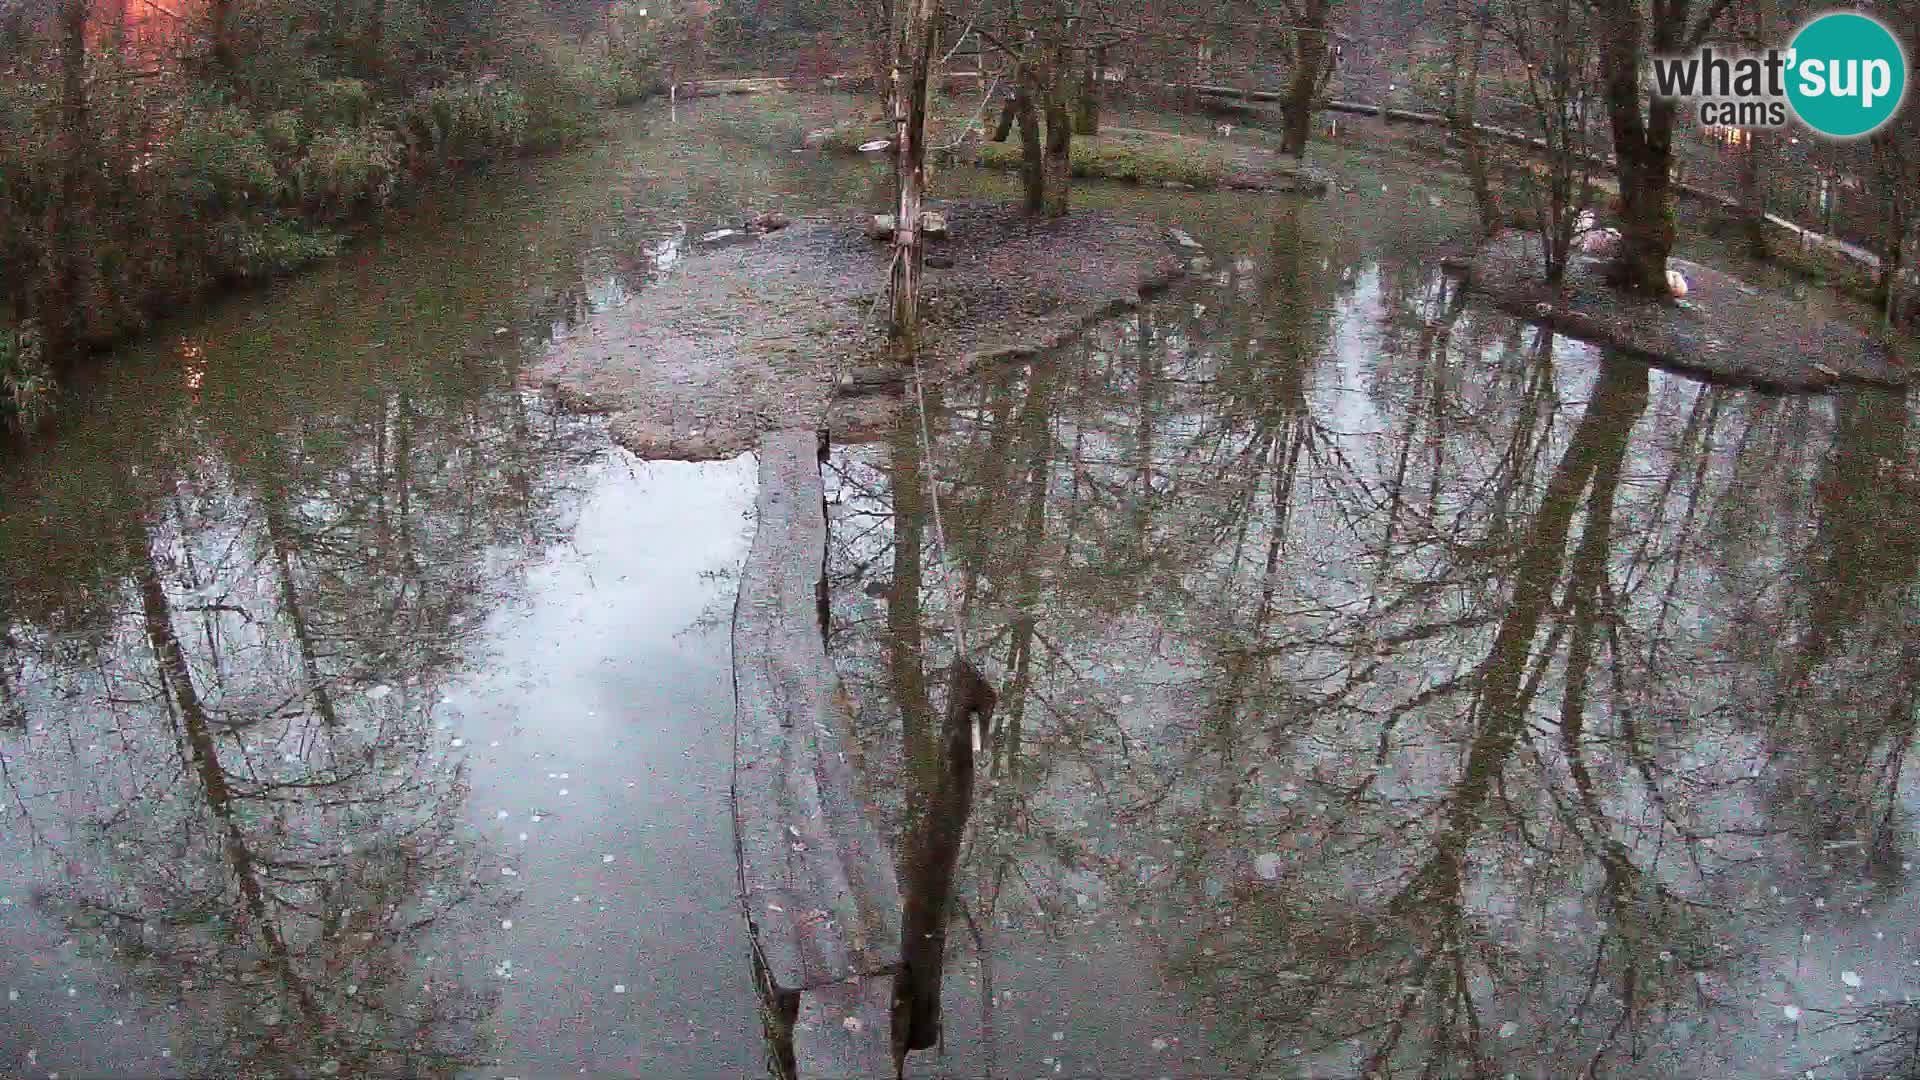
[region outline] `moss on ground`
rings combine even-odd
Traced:
[[[1071,167],[1073,176],[1141,183],[1181,183],[1197,188],[1219,188],[1235,170],[1231,154],[1202,140],[1176,136],[1149,137],[1110,135],[1075,138],[1071,148]],[[1020,145],[1010,140],[1004,143],[982,142],[977,163],[985,168],[1019,169],[1022,155]]]

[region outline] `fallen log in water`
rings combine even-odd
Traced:
[[[732,797],[741,890],[777,1060],[798,1077],[884,1074],[890,1071],[888,1007],[890,978],[900,965],[900,895],[893,863],[875,827],[856,798],[848,748],[851,718],[825,647],[823,630],[826,527],[820,461],[823,439],[813,430],[779,430],[764,435],[758,444],[760,484],[756,535],[742,575],[734,611],[735,755]]]

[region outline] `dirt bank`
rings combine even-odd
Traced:
[[[852,396],[835,392],[845,375],[883,365],[885,288],[890,247],[864,237],[868,215],[852,208],[828,217],[807,218],[750,243],[692,254],[667,279],[643,291],[623,307],[595,316],[556,347],[542,365],[539,379],[577,407],[610,413],[614,437],[641,457],[699,460],[730,456],[751,448],[759,431],[788,427],[824,427],[851,437],[885,422],[899,398],[884,393]],[[1097,212],[1078,212],[1056,221],[1028,219],[1013,207],[971,203],[944,205],[952,235],[930,246],[930,263],[923,298],[927,330],[923,362],[938,374],[951,374],[988,358],[1036,352],[1062,343],[1093,320],[1136,303],[1183,272],[1187,254],[1158,226]]]
[[[1686,301],[1676,304],[1636,298],[1607,285],[1601,260],[1579,254],[1569,263],[1562,288],[1552,289],[1541,280],[1538,235],[1529,232],[1509,231],[1470,255],[1447,260],[1445,264],[1498,307],[1577,338],[1613,348],[1659,365],[1724,382],[1787,391],[1819,390],[1841,381],[1896,387],[1907,384],[1908,370],[1897,349],[1875,334],[1811,310],[1804,302],[1748,283],[1722,271],[1676,258],[1669,263],[1688,280]]]

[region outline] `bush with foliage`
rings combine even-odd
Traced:
[[[108,344],[144,330],[155,316],[227,282],[281,275],[339,251],[348,224],[378,213],[430,175],[580,141],[594,133],[600,111],[662,90],[663,20],[625,2],[592,16],[532,0],[391,0],[338,17],[317,18],[303,0],[251,0],[223,58],[211,52],[208,35],[188,35],[186,55],[139,59],[90,45],[84,60],[85,126],[78,141],[62,128],[62,61],[52,23],[14,26],[14,34],[32,47],[0,51],[0,430],[43,416],[75,348]],[[48,235],[66,236],[60,252],[48,252]],[[56,327],[32,315],[65,312]]]

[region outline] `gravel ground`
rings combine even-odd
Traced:
[[[839,396],[834,392],[843,374],[884,365],[888,246],[864,237],[865,214],[851,208],[831,216],[806,218],[752,242],[693,254],[668,278],[580,327],[547,357],[539,377],[575,407],[610,413],[613,437],[643,458],[700,460],[727,457],[750,449],[763,429],[822,426],[848,438],[885,423],[898,395]],[[931,244],[928,251],[952,265],[927,270],[923,296],[926,328],[923,361],[938,375],[951,375],[994,357],[1029,354],[1062,344],[1096,318],[1131,306],[1184,271],[1184,254],[1159,226],[1098,212],[1076,212],[1057,220],[1030,219],[1011,206],[958,202],[937,207],[949,216],[951,238]]]

